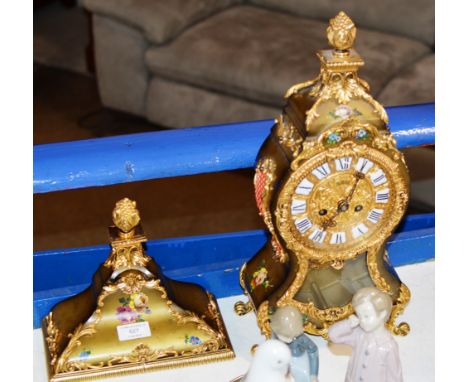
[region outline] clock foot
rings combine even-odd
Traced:
[[[409,323],[403,322],[398,325],[399,326],[394,325],[391,329],[392,332],[396,335],[405,336],[409,333],[410,329]]]
[[[241,301],[237,301],[234,306],[234,310],[237,315],[242,316],[248,313],[253,310],[253,308],[251,302],[249,301],[246,303]]]

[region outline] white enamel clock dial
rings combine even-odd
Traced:
[[[283,186],[278,199],[277,219],[279,230],[286,243],[292,243],[292,247],[296,249],[335,252],[349,251],[372,239],[378,234],[391,230],[401,213],[394,208],[397,202],[397,188],[400,183],[399,174],[387,157],[380,152],[369,148],[365,154],[358,154],[349,149],[331,150],[308,160],[293,173]]]

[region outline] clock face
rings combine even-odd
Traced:
[[[335,252],[349,251],[360,246],[365,242],[374,239],[377,233],[390,232],[403,213],[395,209],[397,187],[400,183],[398,167],[387,156],[376,150],[369,148],[365,153],[359,154],[350,149],[331,150],[311,158],[295,171],[286,182],[280,193],[277,206],[281,206],[278,222],[279,231],[287,243],[291,242],[296,249]]]

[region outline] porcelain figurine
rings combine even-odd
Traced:
[[[256,348],[253,360],[248,372],[241,380],[243,382],[295,382],[289,372],[291,357],[291,352],[288,347],[283,342],[273,339],[272,340],[268,340]]]
[[[292,306],[279,307],[270,318],[270,323],[274,336],[286,344],[291,351],[292,356],[291,363],[291,371],[295,382],[318,382],[318,368],[319,364],[318,349],[315,343],[304,333],[303,322],[303,317],[300,311],[296,308]]]
[[[347,344],[353,347],[353,351],[346,374],[345,382],[360,382],[364,381],[379,382],[403,382],[398,346],[390,331],[386,329],[385,325],[390,315],[392,308],[392,300],[390,296],[373,287],[366,287],[357,291],[352,300],[352,305],[356,313],[345,320],[333,324],[328,331],[330,341],[334,343]]]

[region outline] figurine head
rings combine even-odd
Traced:
[[[373,287],[368,287],[358,290],[353,297],[352,302],[353,307],[359,319],[359,324],[362,329],[367,332],[372,332],[384,326],[390,315],[393,303],[391,297],[387,294]]]
[[[286,345],[280,341],[272,339],[273,340],[268,340],[259,346],[255,352],[253,364],[252,366],[258,367],[259,365],[267,371],[277,372],[283,374],[283,375],[287,373],[291,359],[291,352],[287,345]]]
[[[288,343],[292,342],[293,340],[304,332],[303,325],[303,318],[301,312],[296,308],[292,306],[285,306],[283,307],[279,307],[275,312],[270,318],[270,324],[271,328],[278,338],[282,341]]]

